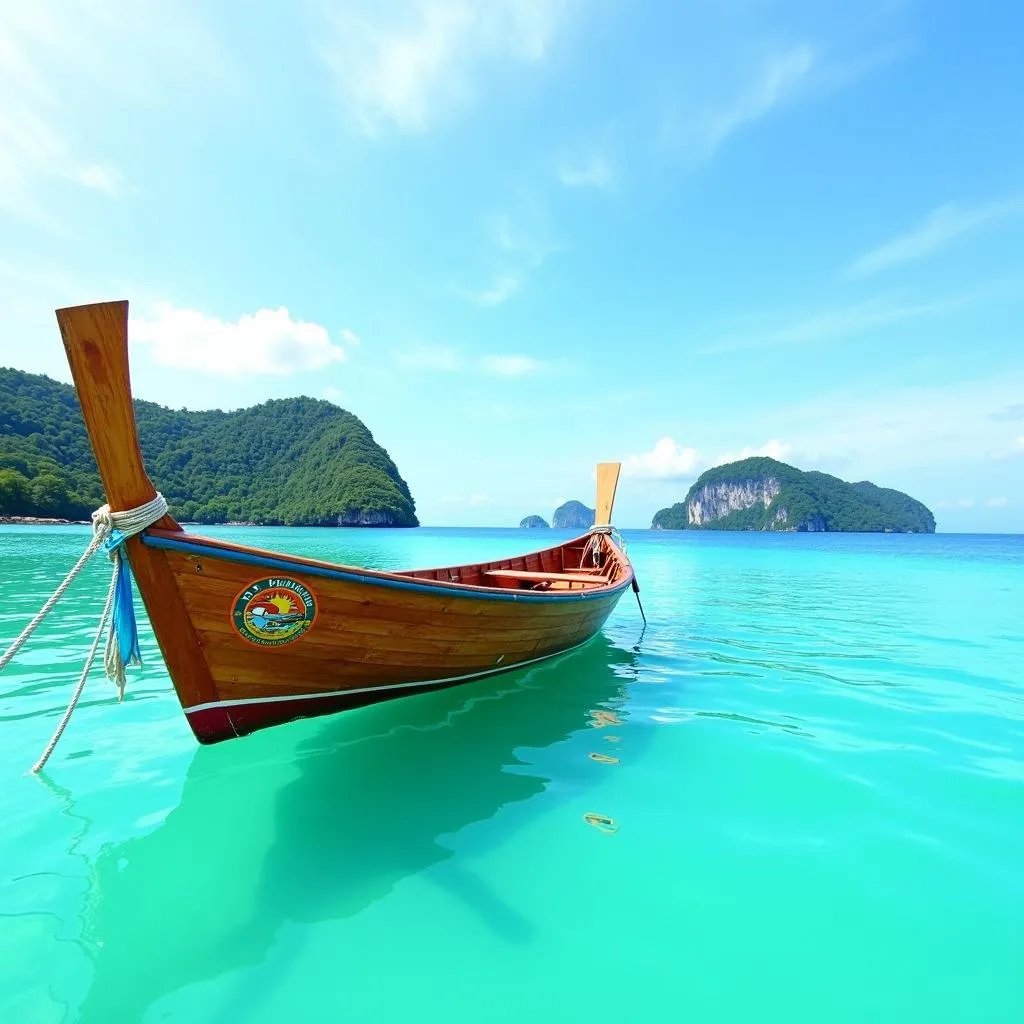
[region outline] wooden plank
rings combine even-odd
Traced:
[[[568,573],[542,572],[511,570],[490,570],[484,575],[496,577],[522,580],[579,582],[597,585],[607,585],[610,581],[609,577],[592,575],[585,573]]]

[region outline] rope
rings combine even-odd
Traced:
[[[83,670],[62,719],[43,753],[32,769],[33,774],[44,766],[65,728],[77,704],[92,666],[104,629],[113,615],[104,653],[105,674],[118,685],[119,700],[123,699],[126,678],[125,667],[131,664],[141,664],[131,591],[130,574],[123,561],[122,546],[129,537],[136,535],[162,518],[167,513],[167,502],[158,492],[151,501],[130,510],[114,512],[106,504],[92,514],[93,537],[78,561],[47,601],[0,658],[0,672],[6,667],[50,613],[93,554],[102,546],[113,564],[112,578],[101,618]]]
[[[61,720],[42,753],[31,769],[31,773],[38,773],[45,765],[51,755],[64,731],[76,707],[83,690],[95,657],[104,626],[111,612],[116,586],[116,574],[111,581],[100,623],[88,654],[85,665]]]

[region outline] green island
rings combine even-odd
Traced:
[[[538,515],[529,515],[521,520],[519,524],[519,528],[537,528],[546,529],[551,527],[548,522]]]
[[[684,501],[655,513],[651,529],[758,530],[812,532],[877,532],[934,533],[935,517],[925,505],[900,491],[879,487],[867,481],[850,483],[823,472],[805,471],[767,457],[754,457],[715,467],[701,474],[690,488]]]
[[[178,520],[208,524],[228,522],[297,526],[418,526],[414,500],[391,458],[357,417],[327,401],[302,397],[271,401],[232,412],[172,410],[147,401],[133,401],[146,468]],[[46,377],[0,367],[0,516],[84,520],[105,500],[74,388]]]

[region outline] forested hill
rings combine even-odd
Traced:
[[[239,411],[177,411],[137,399],[134,404],[145,465],[155,485],[167,498],[173,515],[180,520],[208,523],[235,521],[290,525],[364,525],[417,526],[414,500],[394,463],[359,418],[325,401],[303,397],[272,401]],[[105,500],[74,389],[47,377],[0,367],[0,515],[84,519]]]
[[[684,501],[656,513],[652,529],[684,529],[867,532],[935,532],[934,514],[925,505],[899,490],[878,487],[867,481],[851,483],[821,472],[801,470],[770,458],[755,457],[712,468],[701,475],[691,487]]]

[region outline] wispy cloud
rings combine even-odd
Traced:
[[[503,274],[495,279],[491,286],[481,291],[467,293],[479,304],[486,307],[496,306],[502,304],[518,292],[521,284],[520,279],[516,274]]]
[[[345,351],[331,340],[328,329],[318,324],[293,318],[286,308],[260,309],[256,313],[243,315],[235,321],[225,321],[195,310],[177,309],[163,303],[152,314],[132,317],[129,323],[129,336],[132,342],[148,349],[154,361],[162,365],[236,377],[252,375],[286,375],[299,371],[320,369],[345,359]]]
[[[810,45],[805,44],[769,56],[757,70],[751,80],[736,97],[718,109],[710,111],[701,127],[704,143],[708,156],[713,155],[724,142],[741,127],[764,116],[795,94],[815,66],[816,56]]]
[[[365,0],[341,5],[323,3],[313,45],[333,73],[340,96],[359,127],[370,135],[389,127],[408,132],[428,131],[452,112],[473,103],[489,64],[536,64],[544,60],[570,6],[565,0],[487,0],[486,4],[464,0],[401,0],[387,4]]]
[[[863,277],[929,256],[961,237],[1014,217],[1024,215],[1024,195],[1005,200],[971,207],[949,202],[930,212],[917,226],[859,257],[847,268],[850,277]]]
[[[552,231],[546,210],[535,197],[523,194],[516,206],[514,212],[502,211],[490,219],[490,232],[495,245],[502,251],[515,257],[532,266],[541,266],[558,248],[552,237]]]
[[[750,126],[800,103],[815,101],[848,87],[909,52],[900,42],[899,18],[891,10],[874,17],[835,11],[829,19],[818,17],[819,5],[782,4],[713,5],[687,5],[687,25],[667,87],[669,95],[662,112],[658,142],[675,160],[704,161],[713,158],[731,138]],[[865,32],[865,20],[874,22]]]
[[[493,215],[485,224],[491,255],[487,261],[492,271],[491,284],[481,289],[457,287],[456,291],[476,304],[486,307],[499,306],[520,293],[529,276],[545,263],[559,247],[554,241],[546,208],[536,196],[521,189],[515,200],[507,209]]]
[[[126,192],[121,174],[95,139],[128,141],[137,137],[137,122],[119,116],[128,104],[152,99],[171,77],[179,88],[185,67],[189,82],[217,80],[221,86],[230,79],[229,63],[204,29],[200,14],[184,1],[169,5],[143,5],[111,0],[35,0],[31,3],[5,3],[0,25],[0,208],[32,219],[56,231],[66,228],[39,194],[46,187],[70,182],[115,199]],[[94,120],[103,124],[103,133],[84,131],[81,126]]]
[[[991,414],[991,418],[998,422],[1007,422],[1024,421],[1024,403],[1014,403]]]
[[[760,330],[746,330],[741,333],[722,337],[694,349],[695,354],[712,355],[741,351],[813,344],[855,335],[866,331],[904,321],[943,314],[975,303],[987,295],[979,292],[936,301],[899,304],[886,300],[872,300],[831,310],[823,310],[781,325],[767,326]]]
[[[86,187],[105,194],[112,198],[118,198],[122,195],[123,187],[123,181],[119,172],[113,168],[93,164],[74,169],[67,173],[68,178]]]
[[[879,482],[878,475],[909,469],[933,468],[948,476],[959,466],[970,467],[971,473],[987,459],[1013,458],[1024,455],[1024,438],[1007,439],[1005,426],[993,420],[990,413],[1004,407],[1010,399],[1024,392],[1024,366],[1008,367],[998,374],[948,384],[901,386],[883,390],[865,389],[863,384],[835,390],[801,402],[762,412],[759,418],[766,428],[790,441],[799,465],[811,461],[825,468],[843,465],[855,479],[864,476]]]
[[[987,507],[994,508],[1003,508],[1008,507],[1011,503],[1007,497],[992,497],[986,503]]]
[[[397,354],[397,362],[406,369],[449,372],[471,372],[510,378],[525,377],[550,368],[550,364],[524,354],[490,354],[482,356],[468,356],[449,346],[419,346]]]
[[[508,377],[516,377],[525,376],[536,372],[543,367],[543,363],[531,357],[512,354],[514,355],[491,355],[483,357],[480,361],[480,366],[485,373]]]
[[[559,181],[567,187],[604,189],[611,185],[615,177],[613,167],[609,159],[602,155],[596,154],[582,161],[572,161],[564,158],[558,161],[557,172]]]

